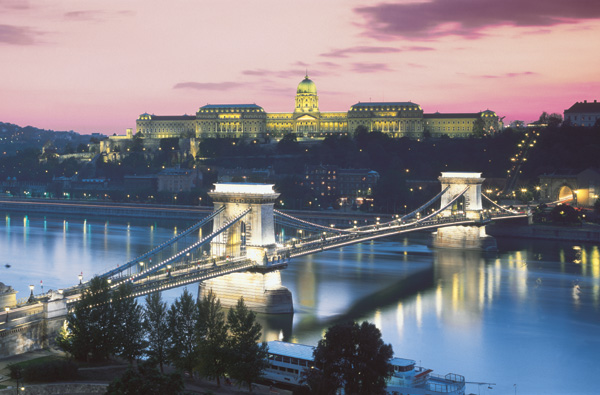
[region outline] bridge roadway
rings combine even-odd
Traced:
[[[436,217],[403,223],[396,221],[353,229],[349,232],[338,234],[327,234],[295,240],[277,249],[267,258],[268,262],[255,262],[244,257],[231,258],[219,257],[218,260],[209,257],[199,260],[187,262],[179,262],[170,269],[166,267],[143,276],[136,275],[130,276],[115,277],[110,280],[118,283],[128,281],[133,285],[132,297],[140,297],[158,291],[166,290],[218,277],[232,273],[253,270],[268,271],[286,268],[290,258],[297,257],[384,237],[413,232],[432,230],[447,226],[468,225],[484,225],[494,220],[501,220],[527,217],[527,213],[496,213],[477,220],[470,219],[463,216],[445,217]],[[65,290],[65,295],[69,304],[80,299],[81,290],[86,286],[85,284]]]
[[[155,272],[148,276],[131,281],[133,286],[132,291],[132,297],[141,297],[157,291],[162,291],[202,281],[237,272],[242,272],[254,269],[273,270],[287,268],[287,260],[273,263],[266,266],[266,267],[244,257],[230,259],[226,258],[221,258],[220,260],[206,259],[179,264],[171,269],[165,269]],[[78,301],[81,296],[81,291],[86,288],[86,283],[64,291],[65,296],[68,304]],[[128,277],[124,276],[119,280],[127,281]]]
[[[469,219],[462,216],[438,218],[423,220],[417,220],[406,223],[402,223],[394,221],[378,225],[371,225],[360,228],[353,232],[345,233],[328,237],[324,237],[300,239],[283,248],[277,250],[277,255],[292,258],[349,245],[384,237],[417,231],[432,230],[448,226],[471,225],[484,225],[494,220],[500,220],[520,218],[525,218],[529,215],[526,213],[497,213],[478,220]]]

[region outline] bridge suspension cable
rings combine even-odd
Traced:
[[[514,214],[518,214],[518,212],[511,210],[496,203],[490,198],[484,194],[482,193],[481,195],[486,199],[494,206],[504,211]]]
[[[451,186],[448,186],[427,202],[411,212],[397,219],[394,219],[390,221],[379,224],[383,225],[395,223],[401,223],[404,221],[413,217],[418,213],[426,209],[441,197]],[[354,231],[362,231],[366,229],[372,229],[374,225],[366,225],[366,226],[355,228]]]
[[[128,269],[147,258],[174,244],[174,243],[193,232],[205,225],[224,210],[226,206],[222,206],[208,216],[188,228],[167,241],[163,243],[143,254],[119,267],[98,276],[102,278],[107,277],[111,277]]]
[[[404,220],[409,219],[413,217],[419,212],[423,211],[440,198],[450,187],[449,185],[439,193],[433,198],[415,210],[408,214],[407,214],[400,218],[400,220]]]
[[[438,210],[430,214],[415,221],[417,223],[425,221],[430,218],[438,214],[443,211],[450,206],[457,200],[467,192],[467,190],[471,187],[467,186],[462,192],[458,194],[449,201],[446,205],[442,207]]]
[[[316,232],[316,231],[320,232],[322,230],[306,225],[305,225],[282,218],[276,216],[275,218],[275,222],[277,225],[290,227],[290,228],[311,232]]]
[[[189,252],[200,247],[210,241],[223,232],[232,226],[252,210],[250,207],[235,217],[207,236],[170,257],[142,271],[124,279],[111,286],[112,288],[125,281],[134,281],[144,277],[158,270]]]
[[[344,229],[333,228],[321,225],[300,219],[292,216],[288,214],[282,212],[278,210],[274,210],[275,214],[286,218],[292,221],[297,222],[316,229],[324,230],[330,232],[336,232],[340,233],[345,232],[350,232],[350,230]]]

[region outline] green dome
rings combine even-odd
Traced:
[[[297,90],[297,94],[317,94],[316,86],[314,82],[307,77],[309,76],[305,76],[305,79],[299,83]]]

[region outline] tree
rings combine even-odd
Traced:
[[[131,363],[140,356],[142,355],[148,343],[144,339],[144,333],[142,323],[142,308],[131,295],[132,291],[132,285],[123,283],[118,286],[113,298],[113,304],[115,320],[115,326],[114,328],[116,353],[127,360]]]
[[[198,345],[196,333],[197,309],[192,296],[185,288],[181,296],[175,300],[168,313],[168,323],[170,335],[169,348],[167,355],[177,368],[187,371],[191,373],[193,369],[197,365],[198,349]]]
[[[210,290],[207,296],[198,303],[197,335],[199,343],[199,363],[198,368],[201,375],[210,379],[216,379],[220,388],[220,379],[227,371],[229,353],[227,332],[228,328],[225,319],[225,315],[221,307],[220,300],[216,298],[215,294]]]
[[[334,325],[328,329],[323,339],[319,341],[318,345],[314,352],[315,365],[321,372],[322,385],[317,389],[318,393],[328,394],[336,391],[342,387],[347,394],[385,394],[386,380],[393,372],[392,367],[389,362],[393,355],[392,345],[385,344],[381,338],[381,333],[376,326],[364,320],[360,327],[357,323],[351,322]]]
[[[578,212],[574,208],[569,205],[565,204],[559,204],[554,207],[550,213],[550,217],[552,221],[556,223],[567,224],[572,224],[580,222]]]
[[[300,152],[300,146],[298,142],[297,143],[297,138],[295,133],[286,133],[277,144],[277,151],[282,154],[296,154]]]
[[[473,129],[472,132],[475,137],[479,138],[483,137],[486,133],[486,127],[485,122],[481,116],[480,116],[474,121],[473,125]]]
[[[245,383],[252,391],[252,383],[260,377],[262,371],[268,366],[267,357],[267,343],[257,344],[261,336],[261,325],[257,323],[255,314],[246,307],[242,296],[234,309],[229,310],[227,318],[230,331],[230,348],[232,357],[229,365],[228,372],[231,377],[241,383]]]
[[[110,288],[106,279],[95,277],[90,280],[89,288],[83,290],[81,298],[75,305],[74,310],[67,315],[67,329],[57,339],[58,346],[78,360],[105,360],[115,349],[114,326],[114,314],[110,302]]]
[[[107,394],[112,395],[120,395],[124,394],[133,395],[144,395],[181,394],[184,388],[184,384],[181,376],[178,372],[168,375],[164,375],[159,372],[155,365],[154,360],[144,362],[138,369],[131,367],[120,377],[111,382],[107,390]]]
[[[144,311],[143,327],[146,333],[148,341],[148,348],[145,353],[159,364],[160,371],[164,373],[164,365],[167,360],[167,350],[169,339],[169,334],[167,318],[167,304],[162,301],[160,292],[154,292],[146,297],[146,305]]]

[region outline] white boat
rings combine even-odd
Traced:
[[[399,358],[393,358],[389,361],[394,368],[392,376],[387,380],[387,393],[391,395],[434,395],[438,394],[451,395],[465,395],[465,380],[463,376],[451,373],[442,376],[433,374],[432,370],[417,366],[414,360]],[[307,345],[277,341],[269,341],[268,346],[268,366],[263,373],[263,378],[274,382],[300,386],[303,372],[314,367],[313,351],[315,347]]]

